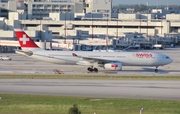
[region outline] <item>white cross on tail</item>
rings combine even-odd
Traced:
[[[27,38],[25,34],[24,33],[22,38],[20,38],[20,42],[21,41],[24,43],[22,44],[27,44],[25,43],[31,39]]]

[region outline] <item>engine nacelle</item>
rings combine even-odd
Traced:
[[[75,64],[80,65],[82,65],[85,66],[83,65],[88,66],[93,66],[91,65],[93,64],[88,61],[79,61]]]
[[[116,62],[117,63],[113,62],[115,63],[108,63],[104,64],[104,68],[108,70],[122,70],[122,63]]]

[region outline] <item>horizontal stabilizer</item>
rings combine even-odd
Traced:
[[[32,56],[33,54],[33,52],[31,51],[25,51],[19,50],[15,50],[16,53],[19,54],[27,56]]]

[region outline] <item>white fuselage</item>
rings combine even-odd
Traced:
[[[92,62],[91,64],[91,62],[89,63],[90,60],[88,60],[88,62],[82,58],[80,58],[83,57],[98,59],[102,59],[106,61],[114,61],[122,63],[122,66],[162,66],[171,63],[173,60],[167,56],[163,54],[148,52],[149,53],[139,52],[100,52],[82,51],[53,51],[39,50],[35,50],[37,51],[33,51],[33,55],[31,56],[30,57],[44,61],[59,64],[66,64],[73,65],[81,63],[84,63],[81,65],[87,65],[89,66],[95,64]],[[73,53],[77,54],[79,57],[74,56],[72,55]]]

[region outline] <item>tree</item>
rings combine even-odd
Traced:
[[[139,10],[142,11],[143,11],[147,10],[147,6],[146,6],[142,4],[139,5]]]
[[[81,114],[81,113],[78,108],[77,104],[74,104],[73,107],[72,106],[69,110],[69,114]]]

